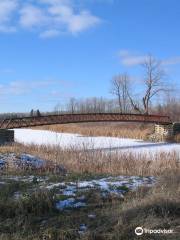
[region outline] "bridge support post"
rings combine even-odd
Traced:
[[[0,145],[4,145],[9,143],[13,143],[14,141],[14,131],[12,130],[0,129]]]

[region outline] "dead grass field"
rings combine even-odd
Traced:
[[[102,236],[104,231],[109,233],[109,235],[104,234],[104,239],[112,239],[127,240],[131,239],[152,240],[163,240],[167,239],[178,240],[180,235],[180,228],[179,224],[180,220],[180,175],[170,171],[160,177],[158,184],[153,188],[149,189],[145,188],[141,188],[135,193],[130,193],[125,200],[121,205],[112,207],[106,211],[106,220],[97,231],[96,235]],[[138,237],[134,235],[134,230],[138,225],[144,228],[155,229],[174,229],[174,234],[154,234],[150,235],[146,234]]]
[[[48,161],[48,165],[44,168],[36,170],[28,169],[22,169],[18,171],[7,167],[5,175],[23,175],[48,176],[55,181],[78,181],[82,179],[91,179],[101,176],[115,175],[144,176],[155,176],[157,180],[157,184],[153,187],[141,187],[136,191],[130,191],[125,195],[123,199],[118,199],[112,196],[105,202],[98,191],[92,190],[87,194],[88,203],[88,207],[84,209],[77,209],[69,211],[58,212],[54,204],[54,191],[39,191],[35,192],[30,195],[25,194],[23,198],[16,202],[12,202],[12,193],[20,191],[26,191],[26,184],[18,183],[12,183],[1,189],[0,194],[0,240],[74,240],[179,240],[180,232],[179,226],[180,218],[180,160],[178,155],[174,152],[168,154],[162,153],[152,157],[145,155],[134,155],[131,153],[122,153],[114,151],[105,152],[102,150],[89,151],[85,147],[82,151],[75,149],[64,150],[59,147],[13,144],[13,145],[0,147],[0,153],[13,153],[20,154],[25,153],[33,155]],[[64,125],[46,126],[40,129],[45,129],[53,131],[79,133],[85,135],[94,135],[113,136],[137,138],[144,138],[151,129],[144,126],[122,126],[102,124],[72,124]],[[174,234],[144,234],[137,238],[134,231],[137,226],[150,229],[173,229]],[[78,232],[79,227],[83,222],[88,226],[88,230],[84,233],[80,235]],[[57,173],[52,165],[65,167],[66,174]],[[89,213],[97,216],[93,220],[87,217]]]
[[[59,147],[39,146],[34,145],[26,146],[18,144],[13,144],[15,145],[1,147],[0,151],[5,153],[9,152],[13,152],[19,154],[24,153],[28,153],[49,161],[49,165],[46,169],[42,169],[42,171],[52,171],[51,162],[58,165],[62,165],[69,172],[84,174],[88,173],[95,174],[128,175],[136,175],[147,176],[152,175],[156,176],[161,175],[168,170],[178,171],[180,166],[179,157],[177,153],[173,152],[169,154],[163,153],[152,156],[152,160],[146,154],[136,155],[136,156],[131,153],[108,152],[101,150],[90,151],[85,149],[80,151],[72,148],[68,150],[64,150]]]
[[[56,132],[74,133],[78,133],[82,135],[93,136],[100,136],[119,137],[128,138],[141,139],[145,139],[148,134],[153,132],[153,126],[148,124],[130,123],[119,123],[110,122],[106,123],[83,123],[69,124],[65,124],[49,125],[41,127],[37,127],[34,129],[38,129],[49,130]]]
[[[13,169],[7,169],[6,174],[25,174],[50,176],[63,181],[64,177],[58,174],[53,173],[51,166],[51,162],[65,166],[68,175],[65,179],[71,179],[74,174],[77,180],[91,176],[110,175],[128,175],[151,176],[156,176],[158,180],[156,186],[151,188],[141,187],[136,191],[127,193],[123,199],[117,199],[113,197],[104,202],[101,197],[100,193],[96,191],[90,191],[88,199],[89,207],[86,209],[81,209],[70,211],[58,212],[54,207],[54,195],[53,191],[39,192],[35,192],[31,195],[26,195],[14,205],[11,199],[12,193],[26,188],[26,185],[18,183],[13,183],[1,190],[0,197],[0,240],[39,240],[43,239],[52,240],[137,240],[134,230],[138,225],[150,229],[173,229],[176,233],[169,235],[151,235],[145,234],[138,237],[141,240],[179,240],[180,202],[180,173],[179,169],[180,165],[178,156],[174,153],[157,155],[155,159],[151,161],[146,158],[148,156],[135,157],[131,154],[121,154],[114,152],[105,153],[102,151],[86,151],[88,150],[78,151],[76,149],[64,150],[57,147],[52,148],[44,146],[39,147],[34,145],[28,146],[17,144],[9,146],[0,147],[0,152],[3,153],[13,152],[19,154],[24,153],[28,153],[49,161],[50,165],[43,169],[36,171],[28,171],[25,169],[21,172],[14,172]],[[83,234],[79,236],[78,229],[81,223],[86,223],[88,230]],[[86,216],[91,213],[95,214],[96,218],[92,220]]]

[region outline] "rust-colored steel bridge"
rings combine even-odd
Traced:
[[[132,122],[151,123],[164,124],[164,125],[173,123],[172,122],[168,116],[152,115],[130,114],[108,113],[88,113],[86,114],[63,114],[55,115],[37,116],[29,117],[13,118],[9,118],[5,119],[0,122],[0,129],[6,129],[23,128],[37,126],[49,125],[58,124],[77,123],[86,122]]]

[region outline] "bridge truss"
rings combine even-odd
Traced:
[[[53,115],[39,116],[29,117],[13,118],[9,118],[5,119],[0,122],[0,129],[5,129],[24,128],[36,126],[50,125],[57,124],[77,123],[86,122],[132,122],[151,123],[164,124],[164,125],[172,123],[169,117],[168,116],[152,115],[130,114],[108,113],[90,113],[88,114],[65,114]]]

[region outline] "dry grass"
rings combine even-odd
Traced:
[[[116,123],[111,122],[107,123],[87,123],[67,124],[62,124],[52,125],[40,127],[35,128],[35,129],[39,129],[48,130],[56,132],[74,133],[78,133],[82,135],[93,136],[100,136],[119,137],[128,138],[141,139],[145,139],[148,134],[153,132],[153,126],[151,125],[147,125],[135,123],[125,123],[127,124],[121,123]]]
[[[89,151],[85,149],[81,151],[77,151],[76,149],[64,150],[58,147],[53,148],[45,146],[26,146],[15,144],[14,145],[1,147],[0,152],[3,153],[13,152],[20,154],[23,152],[32,154],[54,163],[61,164],[66,168],[69,173],[87,174],[88,173],[96,174],[127,175],[151,175],[158,176],[158,184],[152,188],[143,187],[134,192],[129,192],[124,199],[113,199],[108,202],[104,202],[98,192],[89,192],[88,202],[90,206],[88,209],[79,209],[76,211],[56,213],[55,208],[53,211],[53,192],[46,193],[42,192],[26,196],[14,206],[11,201],[0,197],[0,209],[2,213],[0,217],[0,240],[28,240],[32,239],[37,240],[43,239],[43,236],[47,236],[46,240],[72,240],[76,239],[87,240],[133,240],[137,239],[134,230],[137,226],[141,226],[151,229],[172,229],[178,233],[180,210],[180,184],[179,157],[176,153],[156,155],[153,160],[150,156],[143,155],[135,156],[129,153],[121,154],[117,152]],[[166,235],[151,235],[145,234],[137,238],[141,240],[178,240],[178,234]],[[86,223],[88,227],[88,231],[79,237],[78,231],[80,223]],[[13,188],[17,191],[25,186],[12,186],[8,185],[8,193],[11,193]],[[88,219],[87,214],[95,213],[96,219]],[[52,171],[47,167],[46,172]],[[8,195],[1,193],[2,197]]]
[[[14,152],[20,155],[22,152],[32,154],[41,158],[49,161],[49,164],[45,171],[51,171],[51,165],[52,161],[55,165],[62,165],[69,172],[84,174],[84,173],[103,174],[107,174],[116,175],[120,174],[125,175],[140,175],[144,176],[149,175],[161,175],[168,170],[179,171],[180,164],[178,154],[174,152],[170,154],[164,153],[159,154],[150,156],[151,155],[134,155],[131,153],[122,153],[114,151],[105,152],[102,150],[98,150],[90,151],[86,149],[79,151],[75,149],[64,150],[59,147],[55,147],[43,146],[40,147],[31,145],[32,146],[26,146],[14,144],[14,145],[0,148],[0,152]]]
[[[124,199],[104,203],[100,197],[96,192],[91,192],[89,201],[93,206],[85,210],[80,209],[69,212],[69,211],[59,213],[53,210],[53,193],[39,192],[26,196],[14,204],[9,199],[0,201],[0,209],[2,213],[0,216],[0,240],[28,240],[32,239],[37,240],[43,239],[52,240],[125,240],[134,240],[138,239],[143,240],[179,240],[180,200],[180,175],[173,171],[169,171],[158,179],[159,181],[154,188],[141,187],[135,192],[129,192]],[[150,229],[172,229],[176,233],[167,235],[165,234],[158,235],[150,234],[144,234],[137,238],[134,231],[137,226]],[[88,227],[88,231],[81,235],[78,234],[78,230],[81,223],[85,223]],[[8,189],[5,190],[6,195],[12,192],[12,188],[16,190],[17,186],[8,185]],[[86,216],[90,213],[94,213],[96,218],[92,220]]]
[[[174,173],[173,171],[169,171],[166,175],[161,176],[157,185],[153,188],[141,188],[136,192],[132,192],[127,196],[125,200],[121,205],[112,207],[111,209],[107,210],[105,214],[103,213],[104,217],[106,220],[96,232],[96,238],[101,237],[100,239],[115,239],[122,240],[137,239],[134,233],[135,228],[139,226],[150,229],[173,229],[175,233],[166,235],[165,234],[155,235],[145,234],[138,237],[138,239],[145,240],[155,239],[159,240],[172,239],[179,239],[180,231],[179,227],[180,213],[180,174]],[[89,239],[95,239],[93,238],[86,238]]]

